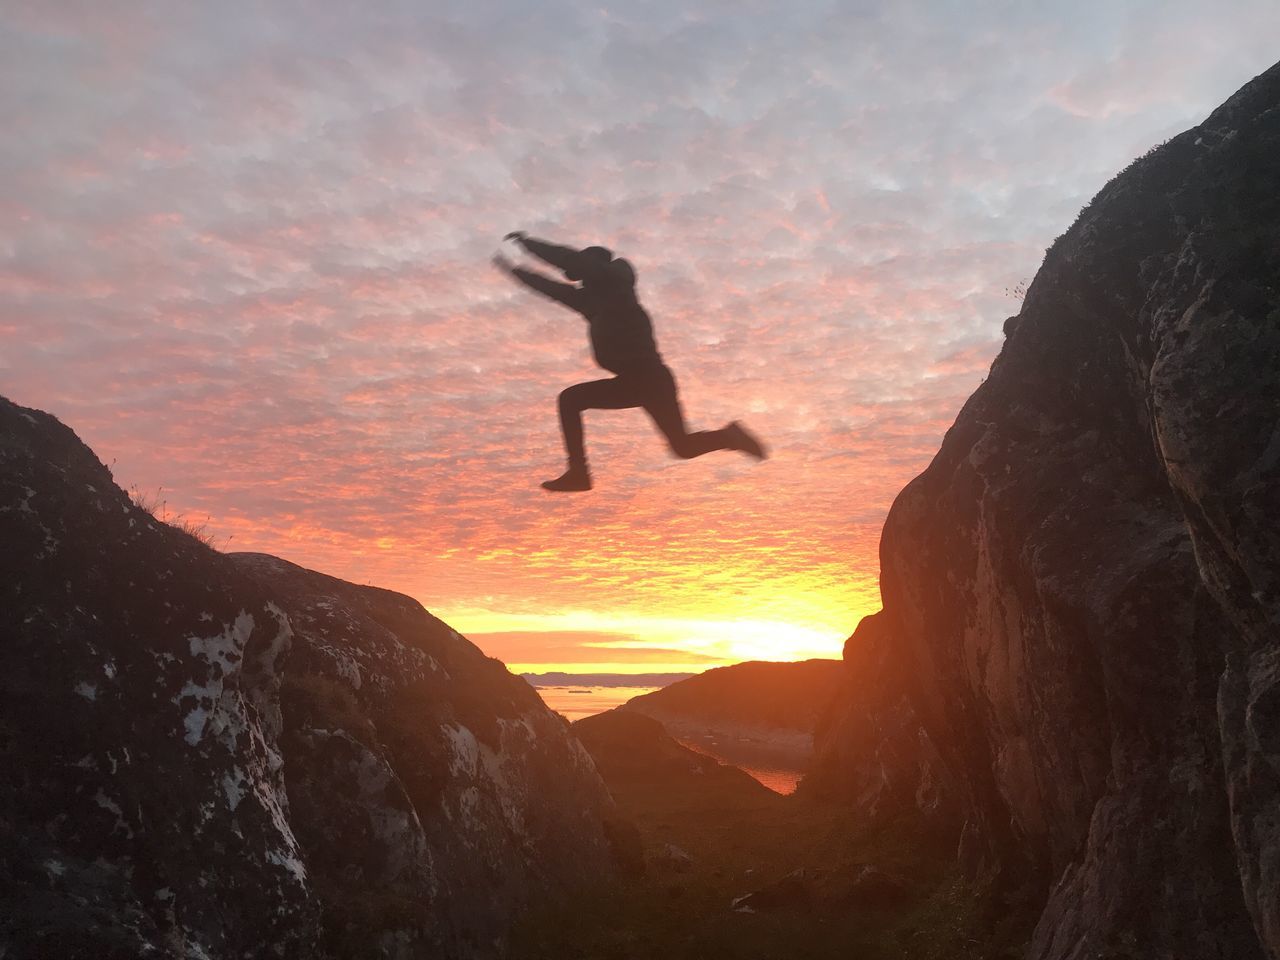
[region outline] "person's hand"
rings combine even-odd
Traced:
[[[522,243],[526,237],[526,233],[523,231],[511,231],[503,237],[504,241],[514,241]]]
[[[507,274],[511,274],[514,269],[514,263],[501,253],[496,253],[492,258],[491,262],[500,271]]]

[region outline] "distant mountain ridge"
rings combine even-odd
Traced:
[[[700,723],[709,726],[734,726],[810,734],[843,682],[843,666],[838,660],[812,659],[792,662],[750,661],[709,670],[650,693],[632,698],[621,709],[645,714],[665,722]]]

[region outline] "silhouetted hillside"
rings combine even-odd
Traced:
[[[612,869],[602,821],[613,807],[588,755],[531,688],[406,596],[348,583],[263,555],[222,555],[137,507],[75,434],[50,416],[0,399],[0,757],[0,954],[11,960],[147,957],[162,958],[499,957],[516,913],[583,884],[608,882]]]
[[[622,709],[646,714],[665,721],[676,720],[712,725],[734,725],[810,733],[839,686],[843,672],[840,661],[814,659],[800,662],[776,662],[754,661],[713,669],[628,701]]]
[[[613,789],[623,783],[644,783],[649,789],[705,796],[722,802],[726,793],[732,798],[752,799],[765,797],[772,793],[741,770],[681,746],[665,732],[661,723],[643,715],[614,710],[573,722],[572,729],[592,756],[601,774]]]

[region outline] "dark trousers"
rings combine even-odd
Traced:
[[[715,450],[731,448],[725,430],[687,432],[672,372],[663,364],[657,364],[637,371],[620,374],[613,378],[578,384],[568,388],[559,395],[559,414],[570,464],[585,464],[582,412],[589,409],[622,409],[640,407],[646,411],[667,440],[674,455],[684,459],[694,458]]]

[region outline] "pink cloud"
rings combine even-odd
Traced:
[[[352,18],[341,7],[112,10],[25,4],[0,46],[9,136],[0,158],[0,370],[8,396],[64,417],[128,483],[165,490],[172,509],[204,518],[221,543],[274,552],[350,579],[405,590],[433,606],[525,612],[573,609],[728,618],[804,617],[830,634],[833,654],[859,614],[875,607],[879,527],[895,493],[922,467],[998,348],[1002,320],[1017,307],[1001,291],[1033,273],[1045,246],[1140,139],[1194,119],[1264,63],[1242,20],[1216,17],[1190,83],[1161,95],[1180,42],[1205,23],[1190,5],[1173,9],[1146,60],[1100,3],[1080,12],[1103,26],[1075,34],[1047,15],[1022,10],[1010,23],[907,16],[889,5],[862,16],[799,7],[784,17],[656,16],[645,8],[421,8]],[[604,375],[591,365],[580,320],[510,285],[486,263],[502,234],[518,227],[570,242],[608,242],[632,260],[693,425],[712,427],[741,416],[769,442],[776,456],[761,466],[727,455],[675,463],[641,411],[591,412],[586,429],[599,487],[588,497],[554,500],[537,487],[562,467],[554,397],[566,385]]]

